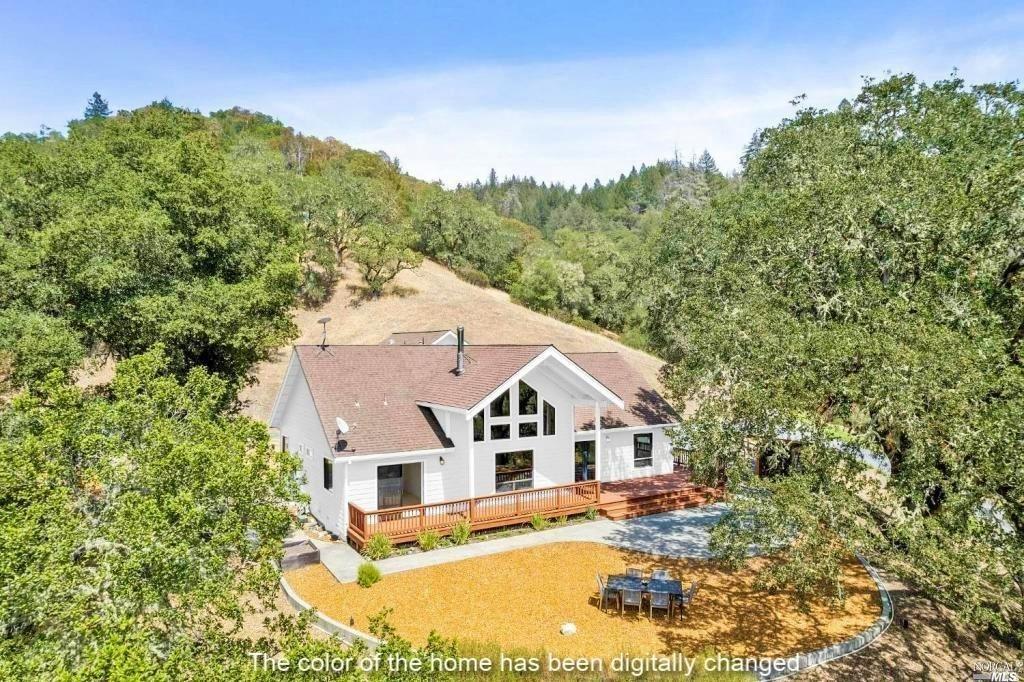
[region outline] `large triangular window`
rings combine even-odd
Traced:
[[[523,381],[519,381],[519,405],[518,410],[520,415],[536,415],[538,411],[538,394],[533,388]]]

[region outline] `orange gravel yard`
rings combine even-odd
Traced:
[[[666,560],[594,543],[572,542],[534,547],[387,575],[373,587],[363,589],[354,583],[339,584],[321,564],[289,572],[286,578],[303,599],[332,618],[366,630],[368,617],[389,606],[395,610],[390,619],[401,635],[421,645],[431,630],[463,642],[499,643],[504,647],[547,651],[558,656],[597,656],[609,659],[621,653],[644,655],[678,652],[690,655],[710,650],[733,656],[784,656],[838,642],[868,628],[880,614],[880,601],[873,580],[852,556],[844,568],[843,581],[849,596],[841,606],[817,602],[802,612],[792,594],[769,594],[753,589],[754,566],[732,572],[713,561],[690,559]],[[654,620],[634,612],[600,611],[596,601],[596,574],[622,573],[627,566],[638,566],[648,572],[655,566],[665,567],[688,586],[691,580],[703,581],[699,594],[684,619],[669,622],[656,611]],[[575,623],[579,631],[570,637],[559,634],[559,627],[565,622]]]

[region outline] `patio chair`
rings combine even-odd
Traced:
[[[651,580],[670,580],[671,576],[667,570],[662,568],[656,568],[652,571]]]
[[[650,594],[649,608],[650,606],[650,617],[653,618],[653,613],[654,609],[663,609],[666,613],[666,618],[670,618],[672,611],[672,601],[669,592],[652,591]]]
[[[682,595],[680,595],[675,598],[675,603],[678,613],[682,614],[684,608],[688,607],[692,602],[695,597],[700,585],[699,581],[692,582],[689,590],[684,590]]]
[[[640,568],[634,567],[628,567],[626,570],[626,574],[628,577],[643,578],[643,572]]]
[[[600,607],[604,611],[607,607],[607,602],[610,600],[614,600],[621,610],[621,605],[619,604],[620,594],[618,590],[611,589],[607,587],[599,574],[596,576],[598,587],[598,595]]]
[[[620,598],[620,612],[624,612],[626,606],[636,606],[638,615],[641,611],[642,607],[642,592],[639,590],[622,590]]]

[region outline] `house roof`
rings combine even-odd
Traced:
[[[616,352],[594,352],[590,353],[568,353],[568,357],[589,373],[598,378],[624,400],[624,409],[611,404],[603,410],[601,428],[639,427],[678,422],[679,416],[667,401],[658,393]],[[594,430],[594,411],[592,407],[575,407],[575,428],[577,432]]]
[[[394,332],[381,342],[381,345],[433,345],[449,334],[456,334],[453,330],[446,329],[442,330],[417,331],[403,332]]]
[[[634,426],[639,419],[658,419],[665,404],[616,353],[561,355],[554,347],[541,345],[485,345],[466,348],[466,372],[461,376],[454,375],[455,353],[453,346],[413,345],[334,346],[302,345],[294,348],[329,443],[337,442],[336,455],[373,454],[427,450],[452,447],[428,404],[462,411],[471,410],[533,361],[548,362],[552,358],[570,358],[560,361],[593,382],[609,402],[623,403],[625,410],[610,404],[603,427],[610,417]],[[342,417],[351,428],[338,442],[335,418]],[[675,422],[674,418],[649,423]]]

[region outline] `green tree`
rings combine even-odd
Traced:
[[[88,119],[105,118],[111,115],[111,111],[107,103],[98,92],[94,92],[88,103],[84,113],[84,118]]]
[[[163,341],[175,369],[184,375],[196,363],[222,374],[236,384],[243,382],[252,365],[295,333],[286,313],[300,284],[296,257],[302,235],[275,186],[250,167],[225,154],[209,122],[200,115],[160,104],[112,117],[72,125],[68,138],[38,140],[6,139],[0,142],[0,264],[6,285],[0,292],[0,308],[29,311],[61,320],[85,348],[100,344],[122,359]]]
[[[561,310],[576,315],[581,315],[593,304],[593,293],[586,284],[584,271],[581,265],[549,256],[542,256],[530,260],[524,268],[521,278],[511,289],[511,296],[531,308],[545,312],[551,312]]]
[[[925,85],[911,76],[895,76],[879,82],[869,81],[852,104],[834,111],[804,110],[761,136],[762,148],[749,159],[745,183],[717,198],[707,210],[676,207],[652,245],[647,332],[654,346],[673,362],[665,381],[676,401],[697,400],[700,407],[684,423],[697,477],[704,482],[725,482],[736,497],[732,512],[715,532],[716,548],[740,562],[751,544],[777,552],[784,560],[764,576],[765,584],[840,596],[836,557],[856,550],[884,563],[973,622],[1019,640],[1024,636],[1024,402],[1024,374],[1020,346],[1024,337],[1024,153],[1024,94],[1014,83],[967,87],[959,78]],[[881,478],[864,463],[860,447],[885,456],[892,470]],[[752,459],[781,475],[759,478],[752,475]],[[798,433],[800,441],[781,448],[779,433]]]
[[[18,677],[55,678],[66,672],[84,676],[112,674],[114,664],[131,665],[123,649],[131,650],[144,670],[165,666],[168,671],[187,664],[183,657],[209,655],[256,607],[271,608],[277,593],[277,576],[269,561],[280,556],[283,537],[291,522],[284,503],[300,498],[295,479],[298,464],[290,455],[270,449],[266,427],[248,418],[222,415],[221,408],[230,397],[230,385],[202,370],[194,370],[183,383],[168,375],[168,361],[159,346],[152,351],[120,363],[107,397],[87,394],[54,376],[33,395],[21,395],[0,417],[0,486],[2,505],[0,618],[6,631],[0,647],[0,665]]]
[[[694,168],[699,172],[706,176],[720,173],[716,163],[712,156],[707,149],[705,149],[695,163]]]
[[[353,258],[360,268],[370,296],[379,296],[387,285],[402,271],[415,268],[422,262],[422,255],[414,250],[417,236],[411,226],[406,223],[395,225],[386,225],[375,222],[367,225],[360,231],[358,240],[353,248]]]
[[[484,215],[475,202],[467,201],[467,196],[447,192],[438,186],[432,186],[422,194],[415,208],[413,216],[413,224],[420,236],[422,249],[428,254],[433,256],[450,268],[466,263],[465,254],[471,243],[487,227],[481,224],[480,217]]]
[[[85,356],[85,350],[78,336],[65,320],[31,311],[13,310],[0,311],[0,356],[7,356],[7,377],[0,368],[0,393],[13,386],[21,386],[33,381],[39,381],[55,370],[63,377],[68,377]]]

